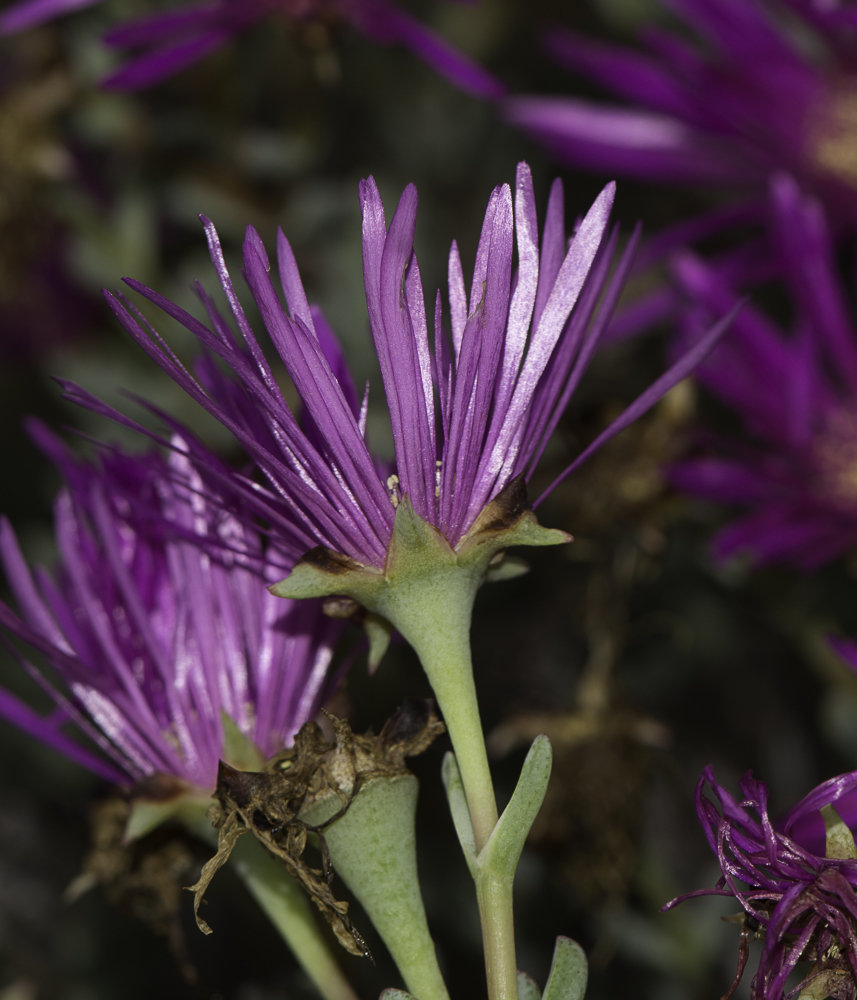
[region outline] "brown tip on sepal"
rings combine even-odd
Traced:
[[[527,485],[523,472],[510,481],[484,508],[469,532],[470,537],[482,532],[498,532],[506,530],[514,526],[525,512],[529,510]]]
[[[350,594],[351,583],[372,572],[372,568],[364,566],[348,556],[324,546],[317,546],[303,555],[294,566],[289,575],[282,580],[268,587],[269,592],[277,597],[291,599],[342,597]]]
[[[217,790],[218,797],[231,799],[239,809],[246,809],[253,800],[259,775],[255,772],[242,771],[234,768],[222,760],[218,763]]]
[[[379,735],[379,744],[384,747],[386,755],[403,758],[423,753],[437,736],[445,732],[445,726],[437,714],[434,700],[410,697],[406,697],[403,702],[388,719]]]
[[[361,564],[352,559],[325,546],[320,545],[311,549],[298,560],[296,567],[301,565],[310,566],[330,574],[339,575],[364,568]]]

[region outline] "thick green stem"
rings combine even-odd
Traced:
[[[416,628],[414,622],[405,635],[415,649],[431,684],[444,718],[459,766],[473,825],[477,851],[481,850],[496,825],[498,814],[486,749],[473,674],[469,638],[470,606],[463,607],[459,601],[449,601],[452,606],[426,627]]]
[[[454,749],[471,818],[477,854],[484,847],[497,823],[498,816],[473,677],[469,635],[473,601],[476,589],[473,579],[465,573],[447,573],[422,583],[418,599],[389,601],[384,610],[418,654],[442,711]],[[477,891],[485,952],[489,1000],[517,1000],[517,979],[511,886],[489,878],[477,879]]]
[[[517,1000],[517,977],[512,900],[512,884],[506,880],[483,877],[477,880],[477,896],[482,927],[489,1000]]]
[[[297,564],[289,577],[270,588],[275,595],[292,599],[347,595],[400,631],[418,654],[432,686],[452,741],[472,832],[470,865],[476,881],[484,933],[490,1000],[517,1000],[511,885],[523,840],[503,868],[504,888],[479,859],[490,846],[498,817],[473,677],[469,637],[471,615],[476,592],[485,579],[510,575],[502,569],[502,554],[510,545],[559,545],[571,540],[565,533],[542,528],[526,505],[526,488],[522,475],[511,481],[485,508],[455,550],[437,528],[417,515],[407,494],[399,503],[384,568],[361,565],[328,550],[313,550]]]
[[[245,834],[238,842],[230,860],[251,893],[289,946],[303,969],[325,1000],[357,1000],[357,996],[339,968],[314,918],[305,895],[281,863],[269,855],[254,837]]]

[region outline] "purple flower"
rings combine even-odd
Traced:
[[[267,17],[282,15],[298,22],[314,19],[348,22],[374,42],[385,45],[400,44],[460,88],[481,98],[494,99],[504,95],[505,89],[498,80],[390,0],[204,0],[166,12],[142,17],[112,29],[105,34],[107,44],[116,48],[140,50],[138,54],[106,78],[105,86],[118,89],[136,89],[152,85],[177,72],[230,41],[237,35]],[[62,15],[94,4],[100,0],[19,0],[5,9],[0,18],[0,34],[12,34]]]
[[[633,103],[619,106],[557,96],[521,96],[508,99],[505,116],[544,143],[561,159],[578,167],[662,182],[752,188],[757,196],[773,172],[787,170],[829,205],[854,219],[857,202],[857,10],[854,5],[816,4],[809,0],[668,0],[668,7],[688,26],[695,39],[650,26],[641,36],[647,52],[599,42],[556,27],[547,38],[548,50],[563,64]]]
[[[819,992],[817,996],[853,997],[857,975],[857,854],[846,830],[839,834],[850,850],[835,849],[825,856],[825,823],[819,810],[831,804],[840,812],[840,797],[857,787],[857,772],[841,775],[820,785],[795,806],[776,829],[768,816],[767,787],[748,773],[740,783],[743,799],[739,802],[716,782],[709,766],[698,783],[696,796],[697,814],[723,874],[715,888],[699,890],[679,897],[664,906],[665,911],[688,899],[702,895],[734,896],[745,911],[737,975],[724,1000],[731,996],[740,981],[748,955],[748,944],[755,936],[765,938],[759,965],[751,990],[751,1000],[782,1000],[788,978],[801,960],[815,963],[788,996],[792,996],[822,975],[829,992]],[[810,820],[821,832],[819,848],[808,848],[795,830]],[[716,804],[703,794],[706,781],[717,800]]]
[[[328,684],[333,645],[341,625],[323,616],[316,602],[283,602],[267,593],[266,584],[282,576],[282,566],[263,556],[258,536],[209,497],[189,446],[176,437],[168,464],[156,455],[130,457],[118,452],[103,452],[97,464],[78,460],[41,425],[31,427],[38,444],[58,463],[67,483],[55,504],[55,528],[60,557],[56,571],[30,573],[8,521],[0,521],[0,555],[19,613],[0,602],[0,625],[45,658],[63,685],[60,691],[13,646],[22,665],[55,702],[55,710],[45,718],[7,691],[0,689],[0,716],[104,778],[126,784],[155,773],[171,775],[206,790],[213,789],[230,721],[266,757],[281,749],[316,711]],[[73,724],[101,750],[99,755],[63,731]]]
[[[756,563],[789,562],[810,570],[849,550],[857,541],[857,337],[839,283],[825,219],[818,203],[802,195],[792,179],[780,176],[772,185],[773,239],[797,313],[792,333],[783,332],[759,310],[748,306],[736,320],[732,334],[697,372],[698,381],[742,418],[748,437],[740,440],[712,435],[705,439],[707,455],[682,463],[672,470],[671,479],[682,490],[721,503],[743,507],[747,512],[720,532],[712,543],[715,556],[722,559],[736,552],[749,552]],[[705,319],[736,299],[734,290],[719,271],[688,255],[678,261],[674,270],[691,303],[684,318],[687,334],[704,329]]]
[[[610,274],[618,233],[605,236],[614,188],[608,185],[580,223],[572,242],[566,243],[562,186],[557,180],[552,188],[540,254],[530,169],[523,163],[518,170],[514,212],[509,186],[497,187],[491,195],[480,239],[469,299],[456,244],[449,256],[450,339],[445,333],[442,302],[438,291],[431,339],[413,241],[418,207],[415,187],[406,188],[388,230],[379,193],[373,179],[361,183],[364,275],[369,318],[382,373],[395,443],[395,469],[380,471],[365,442],[366,396],[360,404],[334,337],[318,309],[309,307],[289,242],[279,231],[277,269],[288,312],[275,289],[268,256],[256,231],[249,226],[244,246],[245,276],[270,338],[304,404],[300,423],[290,411],[234,291],[213,225],[204,219],[211,256],[241,337],[236,338],[208,295],[198,289],[209,318],[208,326],[137,281],[126,283],[188,329],[232,371],[228,376],[207,357],[193,378],[141,314],[123,298],[104,293],[120,321],[144,349],[210,413],[232,431],[266,478],[268,485],[235,482],[244,500],[264,516],[292,551],[304,552],[321,544],[364,565],[383,568],[399,500],[407,494],[418,516],[439,529],[453,548],[462,540],[487,504],[516,477],[530,478],[594,351],[616,301],[633,254],[634,237]],[[728,318],[715,326],[562,473],[557,483],[598,447],[641,414],[696,365],[728,326]],[[67,384],[68,397],[93,408],[100,405],[76,387]],[[519,266],[512,272],[515,238]]]

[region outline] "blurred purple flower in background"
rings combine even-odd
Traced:
[[[388,231],[382,203],[373,179],[361,183],[364,277],[370,323],[384,382],[395,445],[395,474],[380,471],[365,443],[366,396],[360,405],[335,339],[319,311],[309,307],[289,242],[278,233],[278,271],[289,314],[285,311],[272,282],[267,254],[255,229],[248,228],[244,249],[245,275],[268,332],[305,406],[300,425],[289,409],[235,294],[213,226],[205,219],[211,255],[243,341],[242,347],[208,296],[199,288],[211,325],[207,326],[141,283],[126,279],[129,285],[192,332],[232,370],[233,378],[205,359],[195,381],[139,312],[125,300],[105,293],[118,318],[141,346],[195,399],[233,433],[268,479],[269,489],[236,481],[236,489],[272,526],[275,533],[300,554],[320,544],[369,566],[383,567],[398,502],[407,493],[419,517],[438,527],[453,547],[461,541],[486,505],[519,474],[529,480],[596,347],[623,284],[637,239],[633,238],[610,276],[618,235],[615,229],[604,239],[615,189],[608,185],[582,221],[570,246],[565,240],[562,186],[553,184],[540,257],[534,197],[529,167],[519,165],[514,210],[508,184],[493,190],[477,252],[469,303],[456,244],[448,257],[452,343],[443,332],[441,293],[437,294],[432,351],[418,264],[413,249],[417,207],[416,189],[406,188]],[[729,318],[720,322],[604,432],[557,478],[555,485],[602,444],[644,412],[697,365],[728,326]],[[77,387],[67,386],[68,398],[96,409],[100,405]],[[515,236],[518,254],[517,275],[512,270]]]
[[[842,998],[854,996],[857,977],[857,865],[852,847],[825,857],[825,823],[819,810],[832,804],[839,813],[839,797],[857,787],[857,771],[828,780],[807,795],[774,827],[768,815],[768,788],[748,773],[739,784],[744,797],[740,803],[715,781],[711,767],[707,767],[698,783],[696,796],[697,814],[723,874],[716,887],[682,895],[663,907],[667,910],[690,898],[703,895],[733,896],[745,910],[737,976],[723,999],[728,1000],[737,987],[747,960],[749,943],[755,936],[765,938],[759,966],[751,987],[751,1000],[777,1000],[797,993],[824,975],[823,988],[810,995]],[[800,960],[814,963],[800,984],[785,995],[786,982]],[[805,846],[807,840],[796,831],[802,827],[812,832],[813,847]],[[703,794],[706,781],[717,799],[717,804]]]
[[[559,96],[515,96],[505,103],[505,117],[548,146],[556,156],[577,167],[659,182],[752,189],[760,196],[771,173],[786,169],[830,207],[848,214],[852,223],[857,215],[857,9],[852,5],[815,5],[806,0],[669,0],[668,6],[696,36],[696,41],[653,26],[641,35],[648,52],[598,42],[562,28],[554,28],[545,39],[550,53],[569,69],[595,81],[634,105],[618,106]]]
[[[732,333],[697,372],[697,380],[740,417],[747,431],[745,439],[708,435],[703,440],[709,455],[685,461],[672,469],[670,479],[678,488],[700,497],[745,508],[748,512],[716,535],[712,546],[717,559],[748,551],[756,563],[789,562],[809,571],[857,546],[857,337],[840,285],[824,215],[818,202],[801,194],[794,181],[781,175],[772,183],[773,239],[796,313],[793,332],[783,332],[754,307],[745,308],[737,319]],[[684,334],[691,339],[704,329],[707,319],[735,301],[736,293],[718,270],[687,254],[675,263],[675,275],[690,300],[684,318]]]
[[[463,90],[485,99],[500,98],[506,90],[496,78],[390,0],[207,0],[139,18],[107,31],[104,41],[114,48],[142,50],[105,79],[105,86],[121,89],[137,89],[157,83],[231,41],[237,35],[267,17],[282,15],[295,22],[314,20],[349,23],[374,42],[385,45],[400,44]],[[96,3],[101,0],[18,0],[0,14],[0,34],[12,34]]]
[[[156,455],[135,456],[104,450],[97,465],[77,459],[45,427],[30,425],[36,441],[58,464],[67,482],[55,505],[55,527],[60,559],[54,575],[40,568],[31,576],[9,523],[0,522],[0,556],[21,617],[0,602],[0,625],[46,659],[62,683],[63,692],[16,650],[16,658],[55,702],[55,711],[44,718],[8,691],[0,689],[0,715],[38,739],[104,778],[126,784],[160,772],[209,790],[215,787],[218,763],[224,752],[224,714],[266,757],[281,749],[317,710],[328,687],[333,645],[343,626],[324,616],[317,602],[285,602],[268,594],[266,584],[282,577],[282,565],[267,568],[258,537],[207,494],[186,444],[177,437],[169,464]],[[103,752],[97,755],[62,730],[73,724]]]

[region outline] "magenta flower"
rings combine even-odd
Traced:
[[[481,98],[496,99],[506,91],[498,80],[390,0],[205,0],[165,12],[139,18],[109,30],[104,39],[112,47],[140,51],[105,80],[105,86],[118,89],[137,89],[157,83],[226,44],[243,31],[267,17],[282,15],[297,22],[315,19],[349,23],[374,42],[384,45],[399,44],[411,50],[417,57],[463,90]],[[16,0],[0,14],[0,34],[12,34],[93,4],[100,0]]]
[[[787,562],[811,570],[857,545],[857,335],[845,304],[821,207],[812,199],[802,196],[792,179],[780,176],[772,186],[773,237],[787,286],[794,296],[797,315],[794,332],[784,333],[756,308],[746,307],[736,321],[733,333],[697,372],[698,381],[743,419],[749,439],[738,440],[710,435],[704,440],[706,454],[673,468],[670,478],[678,488],[707,499],[744,508],[745,513],[715,536],[713,550],[717,559],[748,551],[756,563]],[[688,334],[704,329],[706,318],[735,300],[735,292],[721,273],[688,255],[677,263],[675,272],[691,303],[684,318]]]
[[[722,875],[715,888],[703,889],[678,897],[663,908],[667,910],[690,898],[702,895],[734,896],[746,912],[737,975],[724,1000],[736,990],[748,958],[748,943],[755,935],[765,938],[758,970],[752,982],[751,1000],[781,1000],[795,995],[819,976],[826,975],[827,996],[853,996],[857,967],[857,861],[840,851],[833,857],[825,857],[825,825],[820,809],[831,804],[840,813],[840,797],[857,787],[857,771],[831,779],[809,793],[775,828],[768,815],[767,787],[748,773],[740,783],[743,799],[739,802],[717,783],[709,766],[698,783],[696,796],[697,812],[710,846],[719,861]],[[820,833],[820,843],[810,850],[795,830],[810,821]],[[786,983],[799,962],[814,962],[799,984],[786,995]],[[716,799],[716,803],[702,794],[707,781]]]
[[[786,169],[830,207],[854,219],[857,202],[857,158],[854,153],[857,128],[857,13],[853,5],[817,4],[807,0],[668,0],[668,5],[696,38],[649,27],[642,35],[643,51],[601,43],[564,29],[554,28],[546,39],[550,53],[571,70],[592,79],[631,104],[618,106],[559,96],[521,96],[508,99],[505,118],[525,129],[565,162],[586,169],[661,182],[750,188],[757,198],[772,173]],[[788,21],[796,31],[783,30]]]
[[[420,518],[439,529],[454,548],[465,536],[487,504],[518,475],[529,480],[598,343],[627,273],[636,239],[632,240],[610,275],[618,232],[605,237],[614,189],[608,185],[580,223],[571,244],[566,243],[562,186],[554,182],[540,251],[530,169],[523,163],[518,170],[514,212],[509,186],[497,187],[491,196],[479,244],[469,300],[456,244],[449,256],[450,339],[445,335],[442,303],[438,291],[431,339],[417,260],[413,250],[418,195],[412,185],[405,190],[388,230],[378,189],[371,178],[361,184],[364,275],[370,323],[384,381],[395,446],[395,468],[380,471],[365,442],[366,399],[359,403],[334,337],[318,309],[309,307],[288,240],[279,232],[277,268],[287,312],[272,281],[267,252],[251,226],[244,244],[245,275],[266,329],[304,404],[300,423],[289,410],[236,295],[212,224],[204,220],[211,256],[241,336],[237,340],[209,297],[199,290],[210,321],[207,326],[141,283],[126,278],[128,285],[191,331],[232,370],[232,378],[206,359],[197,379],[184,369],[155,330],[124,298],[104,293],[121,323],[168,374],[235,435],[267,480],[267,487],[236,480],[243,501],[255,507],[293,552],[322,545],[364,565],[383,568],[398,502],[406,493]],[[558,483],[599,446],[641,414],[695,366],[727,328],[728,318],[715,326],[560,475]],[[100,405],[75,386],[67,385],[68,397],[91,407]],[[518,272],[511,267],[517,239]]]
[[[315,714],[328,685],[333,646],[341,625],[323,616],[317,602],[285,602],[268,594],[265,584],[282,576],[282,565],[263,558],[259,538],[203,491],[203,480],[186,444],[177,437],[169,464],[154,455],[133,457],[105,450],[96,464],[77,459],[44,428],[32,427],[38,444],[57,462],[67,482],[55,505],[56,538],[60,556],[56,572],[29,572],[9,522],[0,521],[0,558],[20,612],[0,603],[0,625],[47,660],[65,689],[61,691],[18,652],[18,660],[54,701],[57,708],[45,718],[7,691],[0,689],[0,716],[105,779],[126,784],[156,773],[171,775],[208,791],[215,787],[218,761],[224,754],[224,715],[267,757],[288,744],[301,725]],[[72,724],[102,751],[98,754],[63,731]]]

